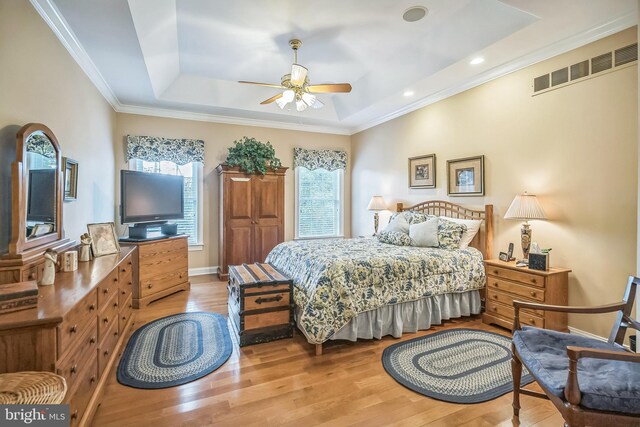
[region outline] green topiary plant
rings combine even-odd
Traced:
[[[281,161],[275,155],[275,151],[269,141],[265,144],[255,139],[244,136],[241,140],[234,141],[234,146],[229,148],[229,153],[227,158],[225,164],[229,166],[237,166],[245,172],[250,174],[258,172],[263,175],[266,174],[268,168],[276,170],[281,166]]]

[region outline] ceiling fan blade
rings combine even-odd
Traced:
[[[237,83],[247,84],[251,84],[260,86],[277,88],[281,88],[284,86],[277,84],[272,84],[256,82],[246,81],[240,81]]]
[[[302,86],[306,79],[308,73],[308,69],[298,64],[293,64],[290,76],[290,80],[293,85],[298,86]]]
[[[282,97],[283,95],[284,94],[280,93],[260,103],[262,105],[268,104],[273,102],[278,99]]]
[[[341,83],[339,84],[325,84],[311,85],[307,87],[308,91],[312,93],[347,93],[351,92],[352,88],[351,84],[345,83]]]

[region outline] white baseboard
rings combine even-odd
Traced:
[[[586,331],[581,330],[577,328],[569,326],[568,328],[570,332],[571,333],[577,335],[586,337],[604,342],[608,342],[608,338],[602,337],[598,335],[593,334]],[[631,349],[628,347],[630,346],[625,344],[624,347],[628,349]]]
[[[212,274],[216,274],[218,271],[218,266],[209,266],[211,267],[193,268],[189,268],[188,272],[189,276],[196,276]]]

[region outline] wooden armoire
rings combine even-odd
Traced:
[[[270,251],[284,240],[284,181],[287,168],[283,167],[264,174],[247,174],[236,167],[220,165],[216,168],[220,181],[220,219],[219,242],[219,264],[218,275],[221,280],[228,280],[228,266],[246,263],[263,262]]]

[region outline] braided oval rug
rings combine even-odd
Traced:
[[[513,391],[511,367],[511,339],[496,333],[470,329],[452,329],[431,334],[392,345],[384,350],[382,360],[384,368],[397,382],[414,391],[432,398],[453,403],[477,403],[487,401]],[[521,385],[528,384],[534,380],[523,366]]]
[[[117,379],[122,384],[136,388],[151,389],[172,387],[190,382],[211,373],[225,363],[232,353],[232,342],[228,331],[226,318],[220,314],[204,312],[189,312],[165,317],[146,324],[133,333],[126,347],[118,366]]]

